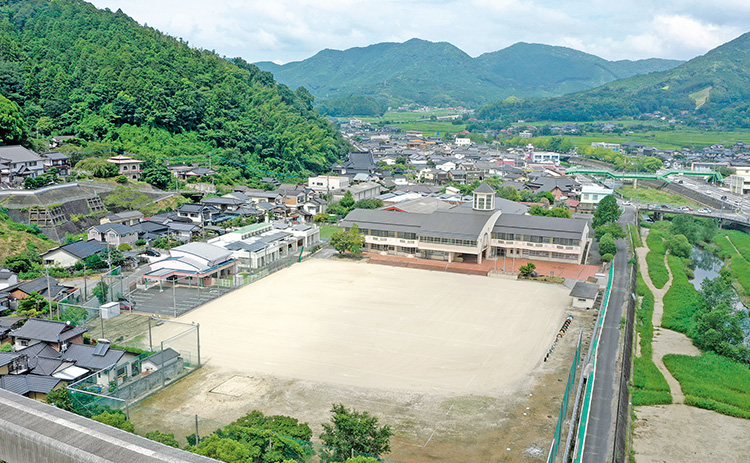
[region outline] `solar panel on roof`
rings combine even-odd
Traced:
[[[107,343],[98,343],[95,348],[93,355],[98,356],[105,356],[109,349],[110,345]]]

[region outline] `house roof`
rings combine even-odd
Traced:
[[[10,278],[14,275],[18,275],[16,273],[7,268],[0,268],[0,280],[6,280]]]
[[[442,211],[438,210],[429,215],[421,227],[419,234],[421,236],[427,236],[473,240],[478,239],[480,232],[490,218],[494,213],[494,211],[477,211],[476,210],[457,207],[451,209]]]
[[[221,211],[214,206],[205,204],[187,204],[187,203],[180,206],[177,210],[180,212],[202,213],[209,212],[217,213]]]
[[[172,360],[179,357],[179,353],[171,348],[167,348],[142,360],[144,361],[148,361],[156,365],[160,365],[164,363],[167,363]]]
[[[106,244],[96,240],[78,240],[80,241],[73,242],[48,251],[45,255],[49,254],[53,251],[62,250],[80,259],[83,259],[89,256],[106,249]]]
[[[25,395],[31,392],[46,394],[53,390],[62,380],[61,379],[48,376],[40,376],[28,374],[20,375],[6,375],[0,376],[0,388],[22,395]]]
[[[418,233],[422,225],[429,215],[425,214],[406,214],[402,212],[394,211],[359,209],[354,209],[343,219],[342,224],[345,227],[350,227],[356,223],[360,229],[371,229],[402,232]]]
[[[6,291],[11,291],[18,290],[26,294],[31,294],[32,292],[36,292],[48,298],[54,299],[63,292],[74,289],[71,287],[59,284],[57,280],[53,277],[49,277],[49,283],[46,275],[36,279],[7,287]]]
[[[13,338],[31,339],[53,343],[61,343],[82,334],[88,330],[84,327],[76,327],[67,323],[58,321],[44,320],[32,318],[27,321],[21,328],[14,330],[10,333]]]
[[[569,295],[572,297],[578,298],[595,299],[599,291],[599,286],[595,284],[589,283],[582,281],[578,281],[571,290]]]
[[[145,216],[139,211],[125,211],[120,213],[112,214],[105,217],[113,222],[117,220],[141,219]]]
[[[485,182],[484,182],[474,190],[474,192],[479,193],[495,193],[495,191],[490,185]]]
[[[66,155],[59,152],[48,152],[43,154],[43,156],[49,159],[54,161],[57,160],[64,160],[71,159]]]
[[[129,234],[137,234],[138,230],[132,227],[119,223],[104,223],[106,224],[97,225],[90,228],[94,229],[100,233],[106,233],[111,230],[121,236]]]
[[[105,343],[100,343],[96,345],[78,344],[70,344],[68,348],[65,352],[60,352],[60,358],[66,361],[72,361],[78,366],[94,370],[100,370],[106,368],[119,362],[125,354],[124,349],[109,348],[103,351],[103,355],[97,355],[97,347],[101,350],[101,346],[109,346]]]
[[[39,161],[43,159],[36,153],[27,149],[20,145],[12,145],[10,146],[0,146],[0,158],[7,159],[14,163],[20,162]]]

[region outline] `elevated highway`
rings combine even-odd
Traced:
[[[567,174],[581,174],[607,177],[617,179],[627,179],[660,180],[668,183],[672,183],[668,176],[678,175],[698,177],[710,177],[712,181],[719,182],[723,182],[723,177],[720,173],[712,171],[696,171],[673,169],[667,169],[658,171],[654,173],[632,172],[618,172],[607,169],[603,169],[584,167],[572,167],[565,170]]]

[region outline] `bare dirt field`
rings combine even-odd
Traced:
[[[679,404],[641,407],[636,408],[637,419],[634,431],[635,456],[638,463],[660,463],[665,462],[698,463],[711,462],[734,463],[747,462],[750,454],[750,421],[723,415],[710,411]]]
[[[316,436],[329,418],[331,403],[340,403],[377,414],[382,422],[392,425],[396,433],[389,458],[405,461],[539,461],[546,457],[579,328],[590,332],[594,314],[569,309],[568,289],[560,285],[389,267],[333,260],[311,260],[272,275],[210,303],[178,319],[200,323],[201,351],[206,367],[146,400],[132,415],[139,432],[157,429],[176,432],[179,437],[191,433],[190,416],[201,416],[202,435],[255,409],[271,414],[286,414],[310,423]],[[542,359],[568,313],[576,315],[573,325],[546,364]],[[167,323],[156,330],[171,330]]]

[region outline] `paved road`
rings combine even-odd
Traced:
[[[620,333],[620,323],[623,313],[623,306],[629,293],[627,289],[629,276],[629,244],[626,238],[617,241],[618,249],[613,280],[613,286],[601,335],[590,414],[584,448],[583,463],[602,463],[610,461],[613,452],[615,412],[618,380],[620,373],[618,364]],[[635,224],[635,207],[626,207],[620,219],[620,225]]]

